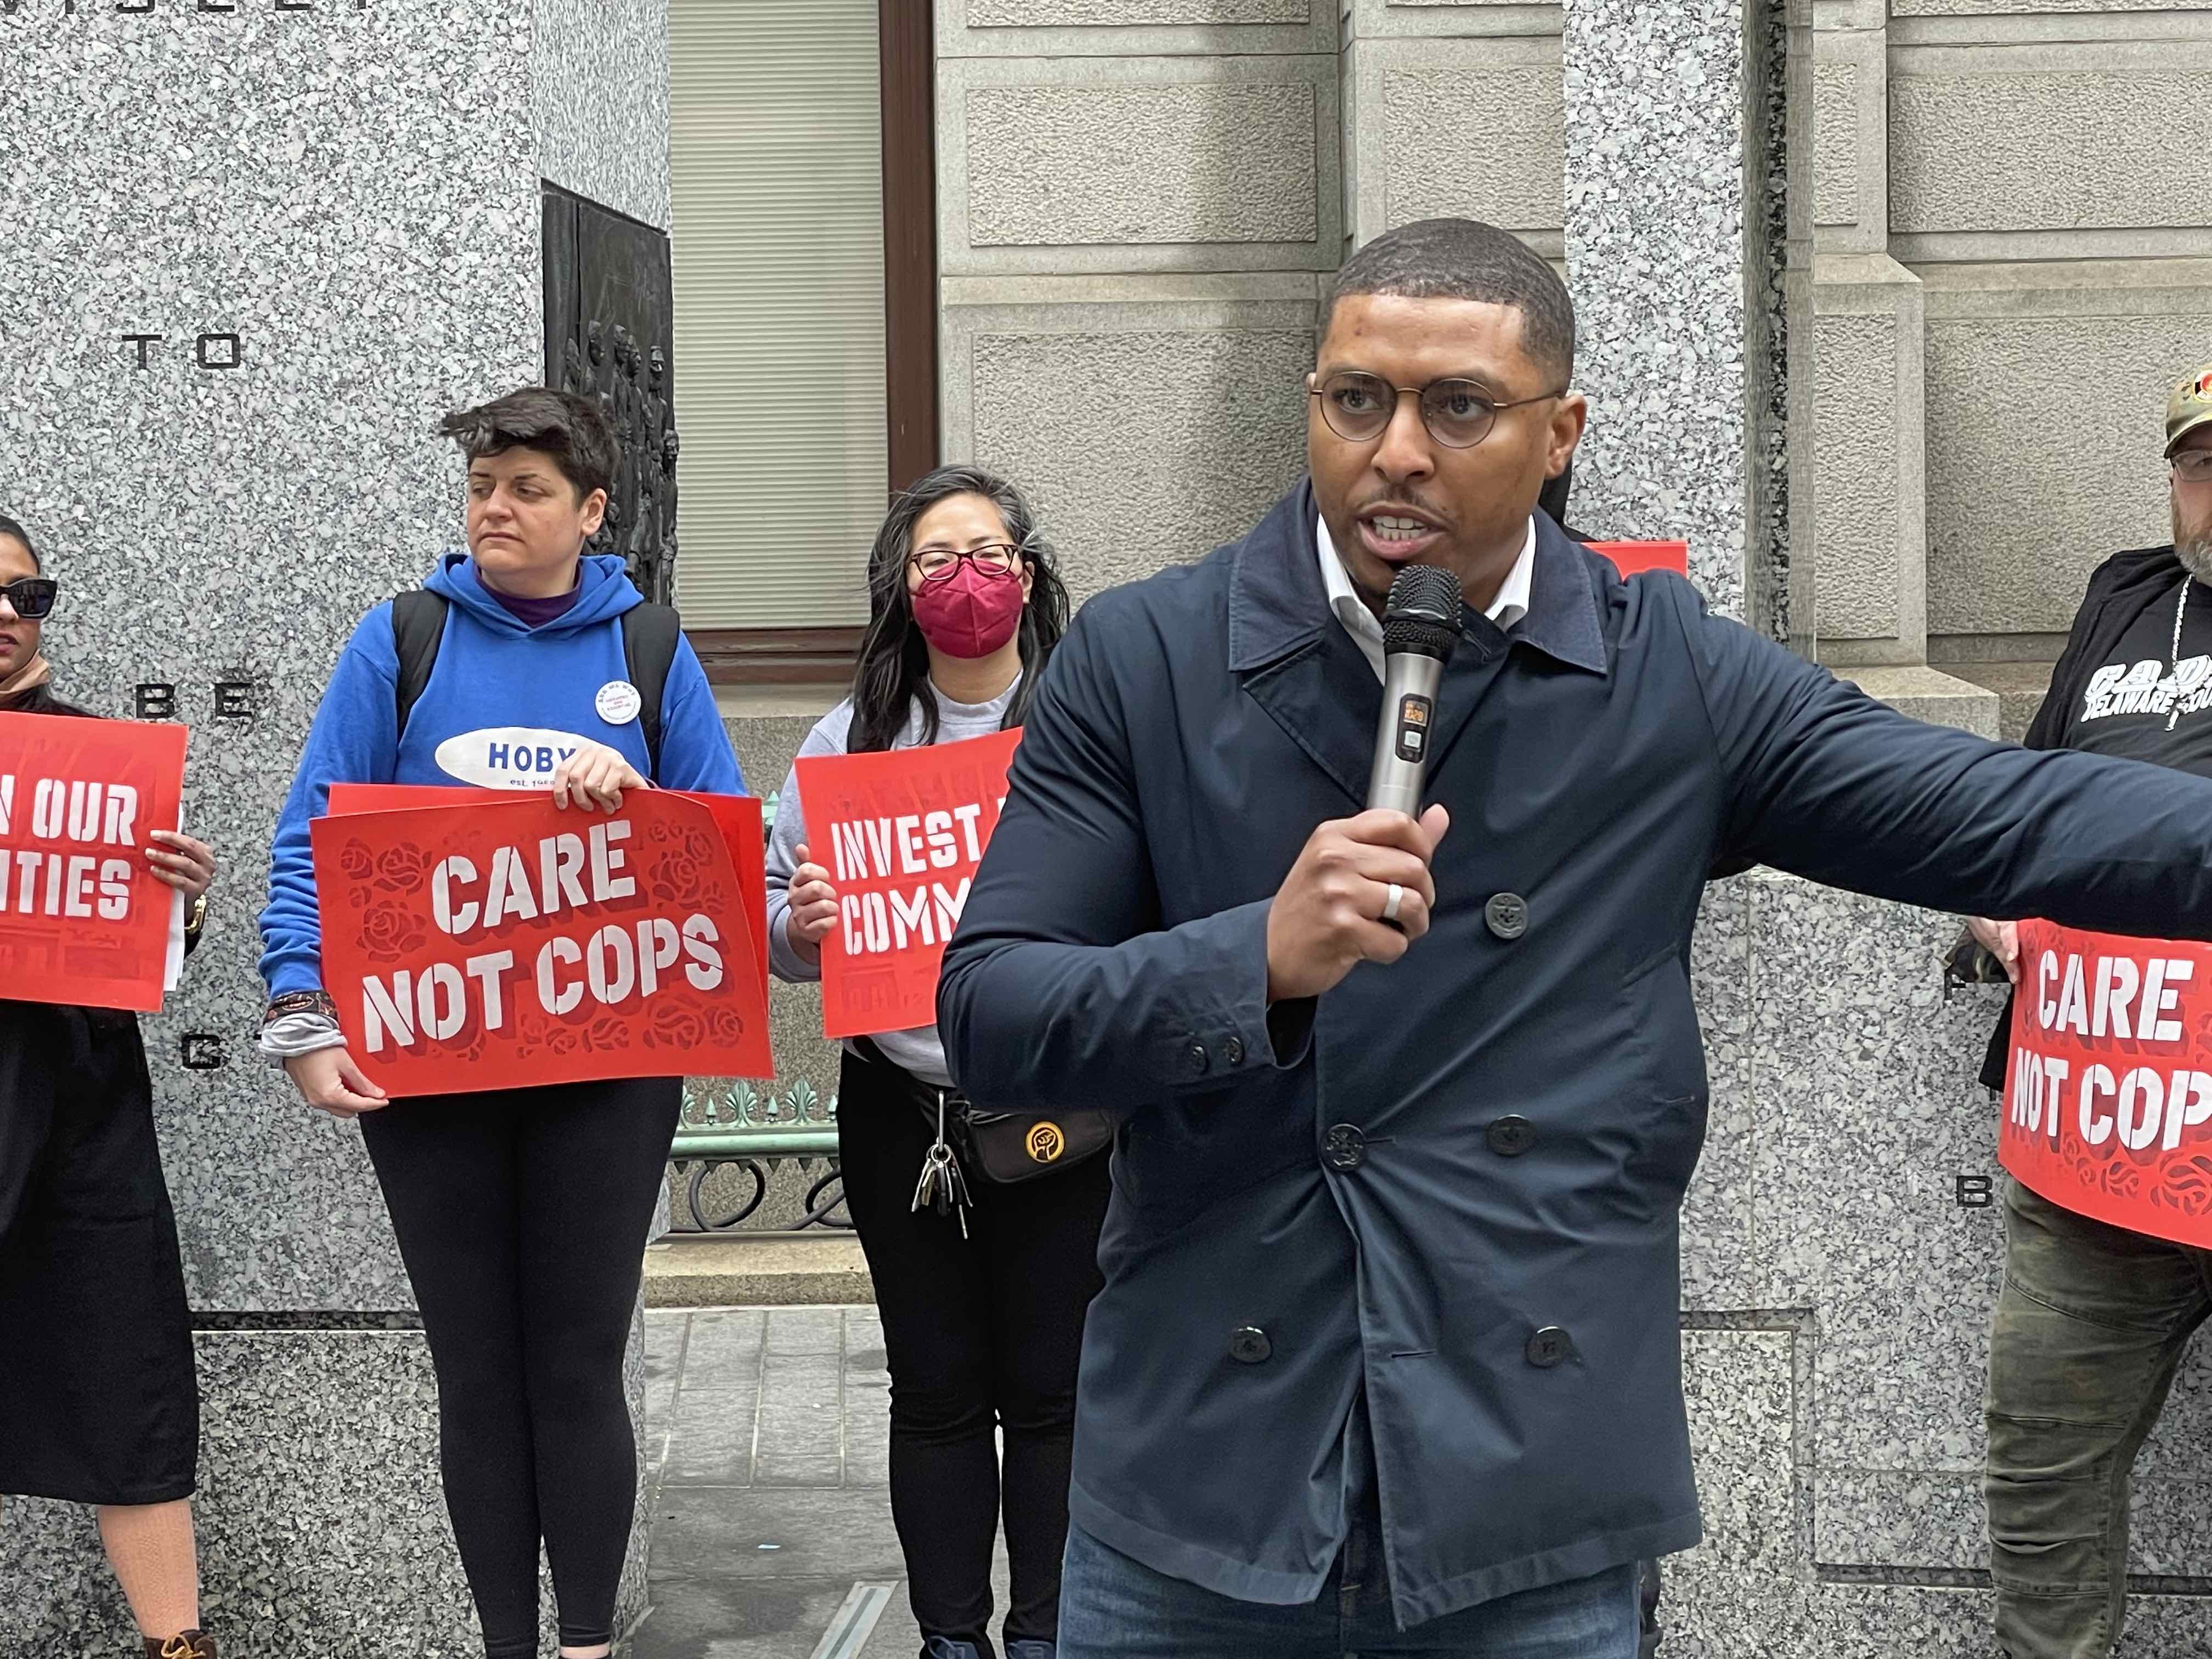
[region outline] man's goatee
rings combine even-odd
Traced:
[[[2177,540],[2175,550],[2178,557],[2187,571],[2198,580],[2212,585],[2212,532]]]

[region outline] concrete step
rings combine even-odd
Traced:
[[[648,1308],[873,1304],[872,1285],[860,1244],[854,1236],[810,1232],[805,1235],[762,1234],[671,1239],[647,1247],[643,1285]]]

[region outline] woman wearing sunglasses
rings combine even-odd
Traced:
[[[890,1498],[927,1659],[988,1659],[992,1561],[1002,1500],[1012,1588],[1004,1632],[1009,1659],[1049,1659],[1054,1650],[1078,1359],[1085,1308],[1101,1285],[1095,1257],[1109,1186],[1103,1158],[1020,1185],[994,1185],[969,1171],[960,1214],[919,1202],[916,1186],[933,1140],[921,1104],[951,1085],[938,1032],[931,1026],[847,1044],[837,1115],[844,1194],[872,1273],[890,1370]],[[976,738],[1019,725],[1069,615],[1066,595],[1024,500],[1011,484],[974,467],[944,467],[898,497],[874,542],[868,569],[872,608],[849,697],[814,727],[799,757],[884,750]],[[837,890],[807,846],[794,769],[781,792],[769,857],[769,931],[775,971],[789,981],[818,978],[822,942],[840,915]],[[1003,1479],[994,1435],[1004,1432]]]
[[[0,1492],[94,1504],[106,1550],[150,1655],[164,1659],[214,1659],[216,1644],[198,1629],[196,1548],[189,1499],[196,1484],[198,1398],[188,1309],[174,1220],[158,1156],[147,1060],[137,1020],[128,1012],[0,1000]],[[22,526],[0,516],[0,714],[84,715],[54,696],[40,642],[58,592]],[[197,943],[216,860],[209,847],[189,836],[155,830],[143,852],[156,877],[186,895],[188,949]]]

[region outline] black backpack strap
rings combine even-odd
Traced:
[[[422,588],[399,594],[392,601],[392,620],[398,664],[395,698],[398,732],[404,735],[412,710],[428,684],[441,645],[449,605],[442,596]]]
[[[641,696],[639,721],[648,753],[653,780],[659,781],[662,732],[661,718],[665,686],[682,635],[679,613],[673,607],[646,602],[624,613],[621,618],[628,678]]]

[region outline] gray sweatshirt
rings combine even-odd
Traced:
[[[780,792],[775,823],[766,854],[767,916],[772,967],[777,976],[793,983],[818,980],[819,966],[802,957],[788,940],[786,925],[790,908],[789,884],[797,865],[796,848],[810,841],[802,814],[794,763]],[[909,1030],[879,1034],[872,1039],[886,1058],[927,1082],[944,1086],[952,1085],[938,1030],[933,1024]],[[1018,679],[998,697],[979,706],[953,702],[930,687],[939,714],[939,742],[954,742],[997,732],[1019,685]],[[854,708],[849,698],[837,705],[817,724],[800,749],[798,758],[845,754]],[[917,704],[891,748],[902,750],[920,744],[921,711]],[[810,843],[817,864],[825,861]]]

